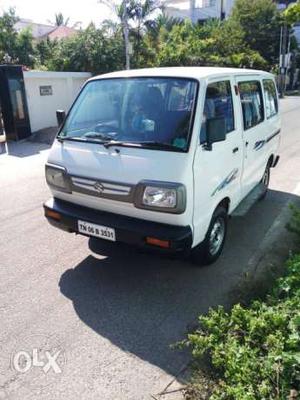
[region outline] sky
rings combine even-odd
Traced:
[[[70,17],[70,25],[78,21],[82,22],[82,27],[86,27],[91,20],[98,26],[105,19],[112,17],[110,10],[102,4],[99,4],[98,0],[73,0],[0,0],[0,7],[1,13],[11,7],[16,7],[16,14],[21,18],[29,19],[39,23],[48,23],[49,21],[54,21],[54,17],[55,13],[62,12],[65,17]]]

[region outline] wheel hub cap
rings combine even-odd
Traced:
[[[223,243],[225,234],[225,225],[223,219],[219,218],[215,222],[211,231],[209,239],[209,246],[210,254],[213,256],[219,251]]]

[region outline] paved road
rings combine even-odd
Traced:
[[[266,200],[256,205],[245,218],[231,220],[229,238],[222,258],[213,266],[200,269],[192,268],[188,263],[149,255],[117,251],[108,257],[92,255],[88,249],[86,238],[71,235],[54,229],[44,220],[41,204],[50,195],[44,180],[43,166],[48,152],[46,145],[24,143],[10,147],[10,155],[0,155],[0,327],[0,399],[68,399],[135,400],[150,399],[152,394],[160,392],[187,362],[187,354],[171,350],[169,345],[184,337],[187,325],[196,319],[198,314],[207,311],[208,307],[226,303],[229,292],[233,289],[272,223],[292,194],[300,178],[300,98],[295,97],[282,100],[283,122],[282,156],[280,165],[273,172],[270,192]],[[35,366],[23,373],[16,372],[15,368],[24,369],[33,362],[18,351],[25,351],[33,357]],[[57,356],[52,365],[44,352],[48,349],[51,357]],[[42,365],[50,370],[46,373],[37,363],[43,355]],[[38,351],[39,359],[32,352],[34,348]],[[54,367],[58,366],[62,372],[57,374]]]

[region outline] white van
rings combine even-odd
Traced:
[[[136,70],[116,72],[92,78],[84,86],[66,117],[63,111],[58,112],[58,119],[61,124],[58,134],[50,152],[46,168],[46,180],[54,196],[44,204],[45,215],[52,224],[62,229],[107,241],[120,242],[147,248],[158,248],[166,252],[188,252],[198,264],[214,262],[220,255],[225,241],[228,217],[232,215],[243,215],[257,199],[263,198],[267,191],[271,167],[275,166],[279,160],[278,151],[280,140],[280,120],[277,91],[273,75],[262,71],[239,69],[192,67],[178,67]]]

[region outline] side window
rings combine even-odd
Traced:
[[[276,88],[274,83],[273,80],[269,79],[265,79],[264,81],[263,79],[263,87],[265,96],[266,108],[266,115],[267,119],[272,117],[278,113],[278,102]]]
[[[200,136],[200,142],[205,144],[206,140],[206,127],[208,119],[224,118],[226,127],[226,134],[234,130],[234,115],[232,95],[230,81],[222,81],[209,84],[207,88],[204,106],[203,117]]]
[[[264,120],[264,111],[262,95],[261,85],[259,81],[245,81],[239,83],[239,89],[242,106],[244,125],[245,130],[249,129],[259,124]]]

